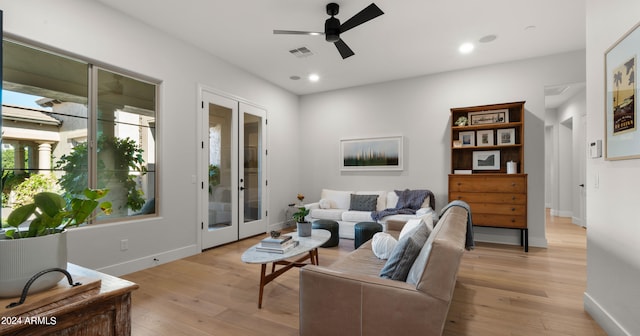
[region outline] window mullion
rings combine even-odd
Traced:
[[[93,66],[89,63],[89,69],[88,73],[89,77],[88,81],[89,85],[88,100],[88,137],[89,145],[88,156],[89,160],[88,183],[88,188],[98,188],[97,167],[97,163],[98,161],[96,147],[97,149],[98,129],[98,113],[97,108],[98,92],[98,82],[97,67]]]

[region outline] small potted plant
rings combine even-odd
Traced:
[[[74,197],[68,204],[62,196],[51,192],[43,192],[36,194],[33,198],[33,202],[14,209],[7,219],[8,226],[4,228],[4,232],[0,231],[0,297],[14,297],[19,296],[28,280],[39,272],[54,268],[67,269],[67,228],[77,226],[84,223],[95,216],[94,211],[99,206],[99,213],[110,214],[112,206],[110,202],[100,202],[96,201],[108,194],[108,189],[85,189],[82,198]],[[29,293],[33,293],[53,287],[64,276],[59,273],[47,273],[34,282],[30,289]]]
[[[462,116],[458,118],[455,123],[456,126],[466,126],[468,123],[468,121],[467,117],[463,116]]]
[[[303,206],[298,208],[298,211],[292,215],[293,219],[297,222],[297,227],[298,237],[307,237],[311,235],[312,226],[311,222],[306,221],[305,217],[309,214],[310,210]]]

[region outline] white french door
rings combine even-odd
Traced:
[[[266,232],[266,176],[265,172],[266,162],[266,111],[235,99],[203,90],[201,110],[201,152],[199,156],[200,168],[200,221],[202,250]]]

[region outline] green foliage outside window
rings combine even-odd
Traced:
[[[142,192],[136,189],[136,176],[130,173],[134,171],[145,174],[144,160],[142,155],[143,149],[133,140],[129,138],[122,139],[115,137],[101,135],[98,140],[97,150],[98,156],[98,189],[110,188],[109,183],[116,183],[124,187],[127,192],[127,207],[134,211],[140,210],[145,202]],[[65,192],[65,198],[70,199],[81,194],[88,186],[88,179],[89,175],[87,143],[82,143],[73,147],[71,153],[64,155],[58,160],[56,168],[62,169],[65,173],[59,182]],[[113,160],[113,164],[107,164],[106,160]]]
[[[57,180],[55,176],[49,173],[50,174],[33,174],[15,187],[14,191],[15,195],[14,206],[19,207],[34,202],[33,197],[37,194],[43,192],[58,192],[59,188],[57,185]]]

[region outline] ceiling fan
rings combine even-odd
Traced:
[[[340,38],[340,34],[360,25],[377,17],[385,13],[373,3],[368,6],[359,12],[342,24],[340,24],[340,20],[334,17],[339,13],[339,5],[335,3],[329,3],[326,7],[327,14],[332,16],[325,21],[325,28],[324,32],[295,31],[289,30],[273,30],[274,34],[312,35],[325,35],[326,41],[334,43],[343,59],[345,59],[355,54],[344,41]]]

